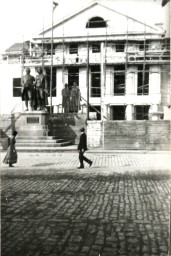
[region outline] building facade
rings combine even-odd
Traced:
[[[11,50],[6,52],[7,59],[3,61],[3,67],[1,70],[3,81],[3,85],[1,88],[1,114],[24,110],[21,103],[20,81],[25,67],[30,67],[32,76],[36,76],[36,68],[41,66],[46,74],[48,79],[48,83],[50,88],[50,81],[51,65],[53,65],[52,72],[52,104],[54,113],[62,113],[62,97],[61,92],[67,82],[70,89],[75,81],[80,89],[82,98],[80,113],[87,113],[87,100],[90,105],[89,110],[89,115],[90,119],[115,120],[154,120],[169,119],[168,113],[171,104],[170,89],[170,39],[166,38],[164,30],[157,26],[152,26],[141,22],[133,18],[118,12],[96,1],[77,12],[67,17],[51,27],[43,31],[33,39],[33,41],[26,50],[20,49],[16,56]],[[51,51],[52,34],[53,32],[53,51]]]

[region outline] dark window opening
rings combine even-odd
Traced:
[[[68,88],[71,89],[73,85],[74,82],[76,82],[78,87],[79,85],[79,67],[68,67]]]
[[[22,88],[21,83],[21,78],[13,78],[13,97],[21,97],[21,86]]]
[[[139,65],[141,66],[138,66],[138,78],[137,93],[139,95],[148,95],[149,93],[149,67],[147,66],[146,65],[143,73],[143,67],[144,69],[143,65]],[[143,82],[144,79],[144,84]]]
[[[100,70],[100,66],[93,66],[95,67],[91,67],[91,97],[100,97],[101,95],[101,83]]]
[[[126,106],[113,106],[111,110],[112,110],[112,120],[125,120],[125,112]]]
[[[148,119],[149,110],[150,106],[146,105],[146,106],[141,105],[139,106],[135,106],[135,110],[136,118],[134,119],[139,120],[148,120],[149,118]]]
[[[95,112],[97,116],[97,120],[101,120],[101,107],[99,106],[90,106],[89,108],[89,112]],[[100,113],[99,114],[99,112],[100,112]]]
[[[45,48],[44,52],[48,55],[51,55],[51,44],[47,44],[45,47]],[[56,47],[53,43],[53,56],[55,53],[55,47]]]
[[[100,51],[100,43],[92,43],[92,53],[99,53]]]
[[[52,72],[52,97],[56,97],[56,69],[57,68],[53,67]],[[48,66],[48,68],[46,68],[46,75],[47,81],[48,91],[50,94],[50,82],[51,70]]]
[[[114,95],[124,95],[125,93],[125,65],[116,65],[118,66],[114,66]]]
[[[170,39],[167,39],[165,43],[165,49],[168,51],[170,51]]]
[[[139,49],[140,51],[144,51],[144,41],[140,41],[139,44]]]
[[[139,41],[139,51],[149,50],[148,49],[148,43],[150,42],[145,41],[147,42],[141,41]]]
[[[101,28],[106,27],[106,23],[103,18],[99,17],[95,17],[91,19],[87,22],[86,27],[87,28]]]
[[[124,42],[120,41],[122,42],[117,42],[116,45],[116,52],[124,52],[125,45]]]
[[[69,53],[72,54],[78,54],[78,44],[76,43],[72,43],[70,44]]]

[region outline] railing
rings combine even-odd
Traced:
[[[17,107],[19,107],[22,101],[21,102],[21,97],[14,106],[12,110],[11,111],[11,116],[14,112],[16,108],[17,110]]]
[[[101,112],[92,105],[89,103],[89,106],[93,108],[95,111],[101,115]],[[88,103],[86,99],[84,99],[81,95],[81,99],[82,99],[87,103]],[[105,118],[107,121],[107,119],[104,115],[103,118]]]

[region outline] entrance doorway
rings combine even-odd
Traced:
[[[68,70],[68,88],[71,89],[73,85],[74,82],[78,83],[77,84],[78,87],[79,85],[79,67],[69,67]]]

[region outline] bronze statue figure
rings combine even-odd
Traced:
[[[47,79],[45,75],[43,73],[42,68],[39,67],[37,70],[38,76],[37,74],[35,82],[36,96],[37,106],[37,110],[46,110],[46,105],[48,104],[47,99],[48,88],[47,87]]]
[[[71,93],[68,87],[68,85],[66,82],[65,87],[66,88],[62,89],[62,106],[64,110],[64,113],[69,113],[70,105],[70,99]]]
[[[74,81],[73,86],[71,90],[71,111],[75,113],[76,113],[81,109],[80,106],[81,95],[79,87],[78,88],[76,81],[75,83]]]
[[[34,87],[34,83],[35,79],[34,77],[30,75],[30,68],[26,68],[25,73],[26,71],[26,75],[22,77],[21,81],[22,89],[21,87],[22,95],[21,93],[22,97],[22,101],[25,101],[25,105],[26,107],[25,111],[31,110],[29,111],[33,110],[33,101]]]

